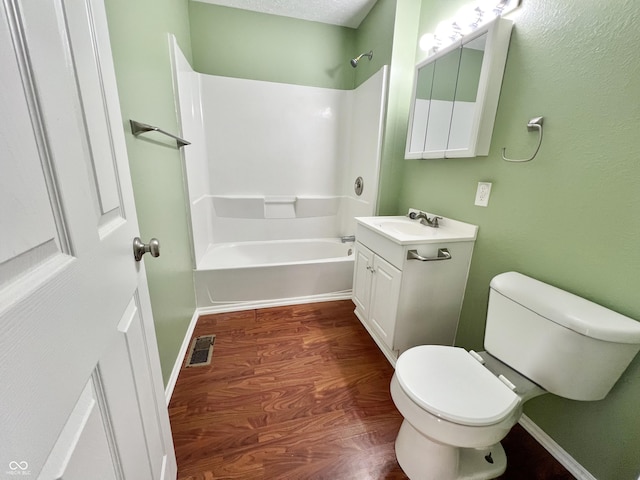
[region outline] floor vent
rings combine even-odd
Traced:
[[[186,367],[206,366],[211,364],[214,343],[216,337],[215,335],[199,336],[193,340],[189,353],[189,359]]]

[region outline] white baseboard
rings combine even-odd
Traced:
[[[547,434],[528,417],[523,414],[518,423],[535,439],[560,463],[573,475],[579,480],[598,480],[589,472]]]
[[[351,290],[348,291],[328,294],[289,298],[285,299],[259,301],[255,302],[243,302],[235,304],[228,304],[217,306],[196,308],[191,319],[173,368],[165,389],[165,396],[167,405],[169,405],[185,356],[190,345],[190,341],[198,319],[202,315],[240,311],[262,308],[322,302],[351,299],[352,294]]]
[[[191,338],[200,314],[197,308],[193,314],[181,346],[165,389],[166,404],[169,405],[180,371],[182,367],[183,361],[189,347]]]

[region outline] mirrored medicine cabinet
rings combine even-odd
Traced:
[[[411,111],[407,139],[405,159],[463,158],[467,157],[484,156],[488,154],[499,97],[513,21],[499,17],[431,56],[416,66]]]

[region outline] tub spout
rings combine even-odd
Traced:
[[[342,243],[353,242],[355,242],[355,235],[350,235],[348,236],[343,236],[340,238]]]

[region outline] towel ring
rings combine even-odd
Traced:
[[[502,159],[509,162],[527,162],[533,160],[537,154],[541,146],[543,135],[543,117],[535,117],[528,122],[527,127],[529,131],[537,130],[539,134],[539,139],[538,144],[532,156],[528,158],[524,159],[510,159],[505,156],[506,148],[502,148]]]

